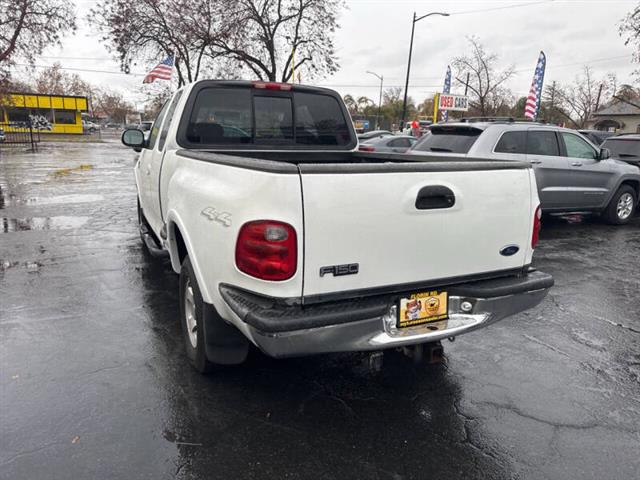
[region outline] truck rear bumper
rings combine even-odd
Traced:
[[[224,285],[220,287],[221,294],[233,312],[246,324],[252,341],[265,353],[274,357],[286,357],[335,352],[380,350],[390,348],[432,342],[477,330],[509,316],[531,308],[542,301],[553,284],[553,276],[532,270],[528,275],[475,282],[449,287],[449,319],[401,329],[397,328],[397,296],[384,296],[323,304],[307,307],[279,304],[272,299],[268,299]]]

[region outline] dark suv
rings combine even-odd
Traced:
[[[469,121],[433,125],[430,129],[430,135],[421,138],[408,152],[412,154],[445,156],[449,154],[464,154],[471,157],[526,161],[530,163],[534,169],[541,206],[545,213],[600,213],[612,224],[628,223],[635,213],[640,192],[640,168],[610,157],[609,149],[596,147],[576,131],[551,125],[529,122],[505,121]],[[631,136],[625,136],[614,139],[627,139]],[[631,143],[623,145],[631,148]],[[627,156],[633,154],[625,150]]]

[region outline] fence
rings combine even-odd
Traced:
[[[13,147],[26,146],[33,151],[37,151],[37,147],[40,140],[40,133],[39,129],[33,128],[32,122],[14,122],[4,123],[0,122],[0,151]]]

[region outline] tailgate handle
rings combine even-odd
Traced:
[[[455,204],[455,196],[452,190],[447,187],[439,185],[435,185],[431,186],[427,186],[420,189],[415,202],[415,207],[420,210],[437,209],[444,209],[453,207]]]

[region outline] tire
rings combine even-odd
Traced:
[[[637,204],[637,195],[635,190],[629,185],[622,185],[614,195],[611,200],[604,213],[605,218],[609,224],[620,225],[628,223],[633,217],[635,213]]]
[[[214,369],[214,364],[207,359],[205,346],[204,323],[203,312],[204,314],[204,304],[195,276],[193,269],[188,256],[186,256],[181,267],[179,283],[180,309],[180,317],[186,353],[189,360],[193,367],[202,374],[210,373]]]
[[[188,254],[182,262],[179,284],[180,308],[180,318],[187,356],[195,369],[204,374],[209,373],[219,366],[238,365],[244,362],[247,358],[249,350],[249,342],[239,330],[226,322],[217,312],[213,306],[204,302]]]

